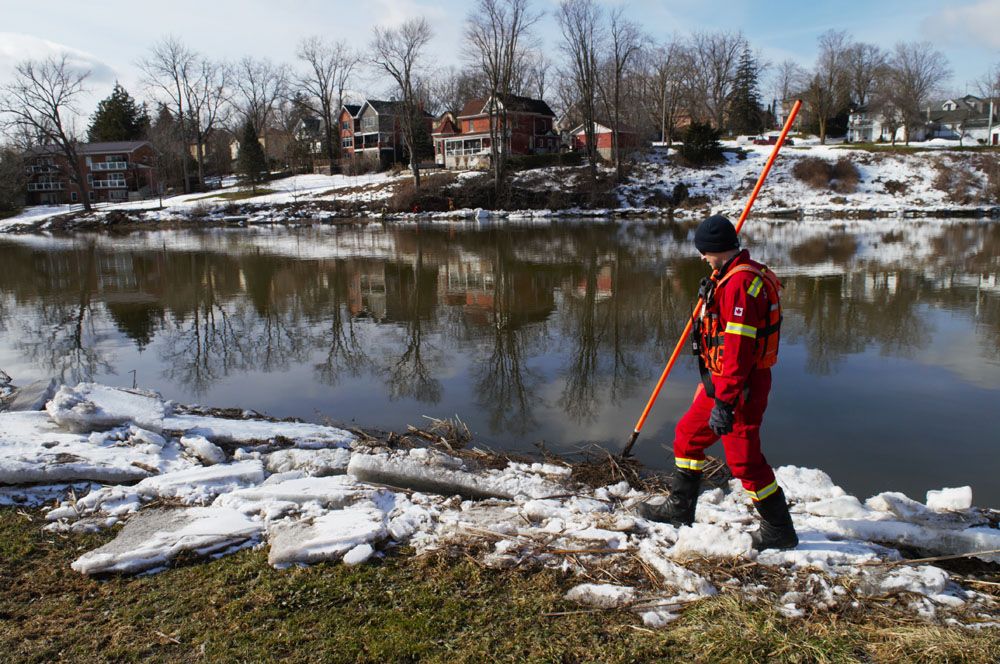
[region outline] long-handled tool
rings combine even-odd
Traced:
[[[693,313],[689,319],[634,429],[621,455],[623,459],[629,455],[659,394],[677,359],[691,331],[693,322],[703,304],[703,300],[700,296]],[[743,226],[771,168],[801,107],[801,100],[796,100],[792,108],[770,156],[766,162],[746,205],[735,227],[737,235]],[[713,272],[712,277],[713,281],[718,277],[717,272]]]

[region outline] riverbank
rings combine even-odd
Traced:
[[[997,587],[1000,576],[1000,511],[975,507],[968,486],[928,492],[924,503],[888,491],[862,501],[848,494],[821,470],[785,466],[778,469],[802,542],[796,550],[753,552],[748,544],[755,521],[749,499],[720,463],[711,465],[695,526],[678,529],[633,515],[633,504],[663,491],[663,478],[606,455],[580,459],[514,457],[479,449],[459,420],[391,434],[268,419],[256,413],[182,406],[150,394],[84,383],[73,387],[38,386],[6,396],[43,409],[0,412],[0,528],[4,533],[4,579],[15,592],[2,602],[4,644],[38,661],[59,650],[184,659],[197,652],[253,659],[279,654],[305,658],[299,638],[306,632],[337,659],[388,660],[420,656],[444,658],[453,647],[499,659],[580,659],[621,660],[645,651],[653,659],[671,653],[692,634],[710,634],[699,652],[739,658],[732,638],[763,658],[804,642],[816,645],[804,659],[835,659],[849,653],[887,654],[980,653],[986,662],[1000,651]],[[495,635],[497,620],[512,627],[502,636]],[[177,588],[202,588],[195,598]]]
[[[220,225],[338,223],[362,220],[406,221],[427,220],[537,219],[555,217],[700,218],[712,212],[738,216],[772,147],[734,144],[726,145],[724,164],[702,169],[681,166],[668,148],[654,148],[638,157],[628,168],[624,182],[615,184],[610,168],[600,168],[597,185],[591,182],[584,166],[554,166],[514,172],[498,197],[489,175],[477,171],[425,173],[422,187],[416,191],[405,172],[346,176],[303,175],[272,181],[257,194],[234,186],[210,192],[153,200],[104,205],[88,214],[73,206],[35,206],[0,222],[0,231],[13,232],[190,225]],[[790,146],[782,152],[754,209],[755,216],[788,219],[829,218],[940,217],[983,218],[1000,217],[1000,154],[991,149],[966,150],[948,149],[890,152],[838,146]],[[816,170],[802,167],[809,160],[815,163],[849,163],[853,169],[849,177],[816,177]]]

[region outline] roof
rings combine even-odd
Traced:
[[[391,101],[375,100],[366,100],[365,105],[371,106],[377,114],[387,113],[392,115],[404,112],[404,102],[396,100]],[[422,109],[421,114],[425,117],[431,118],[434,116]],[[361,108],[365,108],[362,105],[359,109],[359,114]]]
[[[147,141],[116,141],[114,142],[100,142],[79,144],[76,149],[79,155],[113,154],[116,153],[130,153],[145,145],[153,146]],[[39,155],[62,154],[61,148],[57,145],[49,144],[47,145],[39,145],[30,147],[28,152],[32,154]]]
[[[363,105],[349,104],[344,104],[343,107],[346,111],[347,110],[352,117],[357,117]]]
[[[501,100],[508,112],[516,112],[531,113],[548,116],[555,117],[554,113],[545,101],[521,96],[511,95]],[[459,115],[463,117],[480,115],[484,114],[488,99],[477,98],[467,101]]]
[[[595,121],[594,126],[594,134],[613,133],[613,129],[608,125],[612,123],[605,124],[599,121]],[[633,128],[625,126],[619,126],[619,134],[638,134],[637,130]],[[580,124],[571,131],[571,135],[575,135],[584,133],[585,124]]]

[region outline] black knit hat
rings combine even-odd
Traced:
[[[697,250],[701,253],[720,253],[739,248],[740,244],[734,226],[727,217],[720,215],[713,215],[700,223],[695,233],[694,242]]]

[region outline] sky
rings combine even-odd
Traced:
[[[136,64],[156,41],[170,33],[194,49],[212,58],[234,60],[249,55],[297,65],[294,52],[299,39],[317,34],[365,48],[374,25],[392,26],[417,15],[427,18],[436,32],[427,59],[432,66],[462,66],[460,51],[464,21],[470,0],[286,0],[282,2],[255,0],[173,0],[164,4],[119,0],[51,0],[37,4],[20,0],[0,0],[0,84],[10,79],[14,62],[66,51],[79,66],[91,69],[90,96],[80,110],[88,114],[97,100],[106,96],[117,79],[137,98],[146,97]],[[627,15],[657,42],[699,30],[741,30],[765,60],[775,63],[790,57],[808,68],[815,60],[817,36],[829,29],[847,30],[856,40],[871,42],[890,49],[896,41],[928,40],[947,57],[954,73],[945,93],[975,92],[974,81],[1000,60],[1000,0],[841,0],[834,2],[775,0],[597,0],[607,9],[623,6]],[[558,60],[559,31],[552,14],[558,0],[533,0],[533,8],[545,13],[536,30],[541,50]],[[389,85],[366,75],[352,86],[359,91],[374,97],[384,95]],[[766,83],[762,90],[766,100],[770,95]]]

